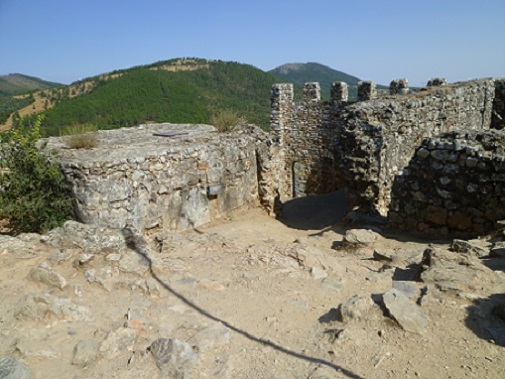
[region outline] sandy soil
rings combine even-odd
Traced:
[[[75,264],[82,251],[55,251],[41,245],[36,257],[24,259],[0,252],[0,355],[16,356],[30,368],[35,378],[156,378],[162,376],[148,348],[159,337],[176,338],[189,343],[199,355],[198,377],[203,378],[485,378],[505,378],[505,347],[493,340],[478,326],[478,316],[486,317],[488,309],[477,305],[496,294],[505,292],[505,276],[501,270],[486,272],[487,278],[468,285],[463,292],[443,292],[430,285],[414,280],[416,274],[412,268],[420,262],[429,242],[405,236],[384,237],[388,232],[380,230],[373,245],[358,249],[338,249],[348,226],[340,222],[343,214],[303,202],[292,207],[286,206],[283,222],[272,219],[259,210],[238,213],[228,219],[191,232],[177,234],[159,231],[149,236],[146,247],[137,246],[137,252],[146,252],[152,263],[152,270],[122,269],[122,263],[130,253],[123,253],[119,264],[111,254],[98,254],[86,264]],[[420,290],[412,299],[418,302],[428,321],[423,334],[407,332],[384,312],[380,297],[392,287],[393,280],[409,280]],[[19,317],[19,306],[30,293],[47,293],[89,308],[91,316],[87,321],[49,315],[37,321]],[[69,282],[62,290],[28,279],[31,268],[46,262]],[[75,344],[84,340],[93,340],[100,346],[96,359],[85,366],[72,364]],[[352,319],[343,320],[337,308],[354,296],[373,300],[374,306]],[[396,252],[398,258],[389,266],[372,258],[373,249],[388,249]],[[90,268],[102,282],[90,280]],[[438,241],[434,246],[443,248],[448,241]]]

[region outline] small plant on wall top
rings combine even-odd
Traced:
[[[86,123],[88,124],[75,124],[72,126],[65,128],[62,132],[62,136],[64,137],[64,141],[67,146],[73,149],[90,149],[94,147],[98,144],[97,126],[92,124]]]
[[[238,114],[237,112],[230,110],[218,110],[210,116],[209,122],[218,129],[219,132],[229,132],[237,129],[241,123],[245,122]]]

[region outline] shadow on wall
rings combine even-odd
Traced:
[[[290,228],[305,230],[320,230],[343,220],[348,210],[348,205],[346,191],[343,189],[338,191],[318,196],[311,196],[296,198],[288,201],[283,204],[281,214],[276,218]]]
[[[467,309],[468,313],[465,322],[466,326],[471,330],[479,337],[487,341],[492,342],[500,346],[505,347],[505,294],[493,294],[487,298],[475,300],[473,305],[469,306]]]

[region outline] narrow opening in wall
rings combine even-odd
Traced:
[[[294,162],[292,169],[292,179],[293,183],[292,184],[293,192],[292,194],[293,198],[297,198],[306,196],[306,190],[309,171],[307,167],[304,163],[300,162]]]

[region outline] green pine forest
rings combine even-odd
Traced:
[[[265,129],[269,129],[271,87],[274,83],[291,82],[295,84],[295,99],[300,101],[303,95],[302,82],[307,81],[320,81],[324,90],[331,81],[343,80],[348,82],[353,91],[358,78],[315,63],[296,64],[296,71],[286,73],[280,68],[265,72],[251,65],[234,62],[214,61],[196,58],[183,58],[163,61],[104,74],[78,81],[67,86],[43,81],[19,74],[5,75],[2,83],[8,79],[17,85],[17,94],[22,93],[23,84],[28,95],[21,99],[6,95],[0,95],[0,124],[4,123],[9,115],[34,102],[34,94],[43,101],[41,133],[45,136],[57,136],[63,134],[71,127],[82,125],[90,126],[94,129],[113,129],[133,126],[148,122],[193,123],[210,123],[212,116],[223,111],[232,111],[240,117]],[[34,86],[47,89],[35,94]],[[6,91],[11,87],[0,87]],[[32,115],[33,121],[38,116]]]
[[[32,103],[33,99],[32,97],[18,98],[13,97],[15,96],[5,95],[0,95],[0,124],[5,122],[9,118],[10,114]]]
[[[166,71],[163,67],[172,64],[176,60],[159,62],[151,65],[116,71],[110,74],[115,79],[104,79],[100,77],[85,79],[94,81],[95,87],[90,93],[75,97],[59,99],[55,107],[44,112],[43,130],[45,135],[59,135],[65,127],[74,124],[94,123],[99,129],[112,129],[137,125],[146,122],[199,123],[207,123],[212,114],[221,110],[233,110],[248,121],[267,129],[269,125],[269,94],[272,84],[279,82],[278,78],[252,66],[233,62],[194,60],[195,64],[206,66],[190,71]]]

